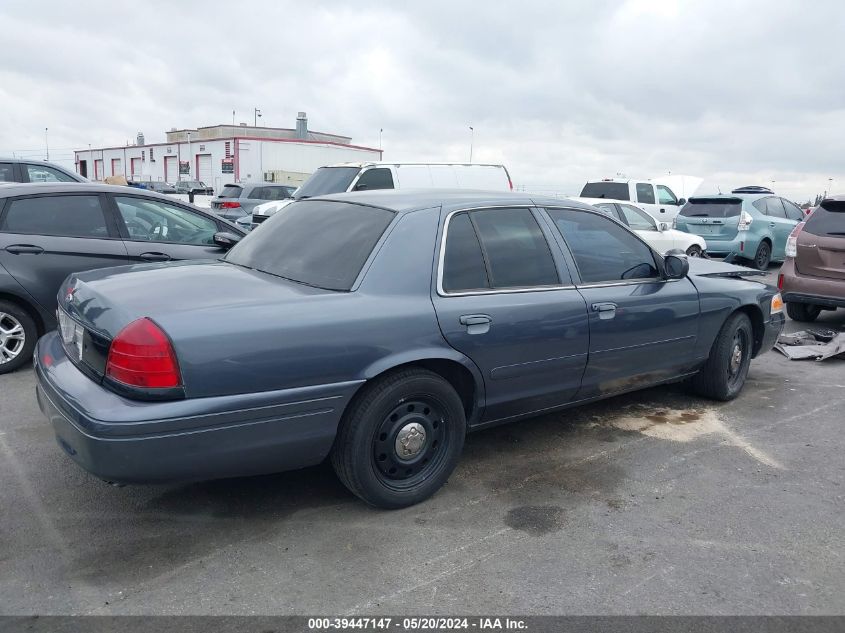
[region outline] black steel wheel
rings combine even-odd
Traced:
[[[690,385],[697,394],[723,401],[734,399],[742,390],[748,373],[753,352],[753,331],[751,322],[748,316],[741,312],[736,312],[729,317],[723,325],[713,344],[709,357],[697,375],[692,378]]]
[[[686,251],[686,256],[693,258],[702,257],[702,250],[700,246],[694,244],[689,247]]]
[[[399,508],[415,504],[434,494],[446,481],[457,463],[463,444],[466,428],[465,415],[461,399],[450,384],[440,376],[427,370],[412,368],[386,375],[366,386],[349,407],[342,420],[331,456],[334,468],[341,481],[355,494],[372,505],[384,508]]]
[[[759,270],[767,270],[771,259],[771,247],[767,241],[762,241],[759,246],[752,262],[755,268]]]

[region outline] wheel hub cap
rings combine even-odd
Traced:
[[[425,429],[420,423],[412,422],[402,427],[397,435],[395,442],[395,449],[398,456],[402,459],[410,459],[416,456],[425,447],[426,437]]]
[[[0,365],[11,361],[19,355],[23,348],[25,339],[25,333],[21,324],[18,320],[9,314],[0,312]]]
[[[734,373],[739,369],[742,359],[742,351],[741,346],[737,343],[734,347],[731,358],[730,364],[732,373]]]

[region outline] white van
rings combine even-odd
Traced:
[[[291,202],[299,199],[344,192],[383,189],[469,189],[493,191],[514,189],[507,170],[503,165],[481,164],[417,163],[367,162],[363,163],[346,163],[322,167],[313,173],[294,193],[292,199],[262,204],[253,209],[252,226],[257,225]]]

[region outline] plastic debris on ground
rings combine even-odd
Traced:
[[[781,334],[774,348],[791,360],[802,360],[811,359],[819,361],[837,357],[845,359],[845,333],[838,333],[832,330],[804,330],[789,334]]]

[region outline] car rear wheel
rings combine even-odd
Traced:
[[[767,270],[771,259],[771,247],[767,241],[762,241],[758,247],[754,258],[752,261],[753,266],[759,270]]]
[[[787,314],[793,320],[801,322],[814,322],[821,312],[821,308],[815,305],[791,302],[786,304]]]
[[[421,502],[433,494],[444,484],[455,467],[462,449],[466,430],[465,415],[461,399],[449,383],[437,374],[421,369],[407,369],[385,376],[366,386],[344,415],[331,454],[332,465],[339,478],[350,491],[373,506],[390,509],[405,507]]]
[[[702,257],[702,249],[697,245],[691,245],[686,251],[686,255],[689,257]]]
[[[734,399],[741,391],[746,379],[750,364],[753,345],[753,332],[750,319],[746,314],[740,312],[732,314],[723,325],[712,347],[708,359],[697,375],[693,377],[690,384],[697,394],[713,399],[725,401]]]
[[[37,329],[35,323],[29,314],[22,308],[16,304],[5,301],[0,301],[0,374],[11,372],[22,366],[30,360],[37,337]]]

